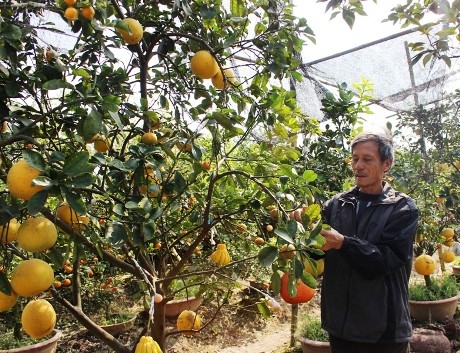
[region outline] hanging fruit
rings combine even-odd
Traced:
[[[216,249],[211,255],[211,260],[217,264],[220,265],[224,266],[230,263],[231,261],[230,254],[229,254],[225,244],[221,243],[222,244],[218,244]]]

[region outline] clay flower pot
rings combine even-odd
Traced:
[[[301,348],[303,353],[330,353],[331,351],[329,342],[324,342],[311,340],[304,337],[297,336],[296,338],[301,344]]]
[[[117,335],[126,331],[132,328],[134,324],[137,317],[136,315],[131,318],[122,322],[112,324],[104,325],[100,325],[100,327],[112,335]]]
[[[422,321],[440,321],[446,318],[450,318],[452,319],[456,311],[458,302],[460,295],[455,296],[450,298],[440,300],[428,301],[419,301],[409,300],[409,310],[411,315],[415,320]]]
[[[31,345],[26,346],[18,348],[4,350],[0,350],[0,353],[26,353],[24,352],[31,353],[54,353],[56,350],[58,342],[62,335],[62,331],[54,329],[53,332],[53,336],[47,340]]]
[[[174,318],[178,316],[182,311],[187,310],[196,311],[203,301],[203,297],[190,297],[186,298],[168,301],[165,306],[165,316],[169,318]]]
[[[460,276],[460,265],[453,265],[452,268],[453,274],[456,276]]]

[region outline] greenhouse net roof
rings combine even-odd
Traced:
[[[301,82],[295,82],[298,103],[304,112],[323,121],[324,116],[321,110],[321,101],[327,91],[344,82],[350,87],[354,83],[359,83],[364,78],[371,81],[374,86],[374,102],[389,111],[389,115],[396,113],[407,112],[420,105],[424,106],[442,101],[446,94],[453,92],[458,86],[460,66],[457,60],[452,60],[451,68],[441,60],[431,61],[424,65],[421,59],[412,66],[411,59],[415,54],[407,47],[408,43],[421,42],[427,43],[428,38],[415,30],[407,30],[345,51],[340,53],[307,63],[302,64],[302,69],[305,79]]]

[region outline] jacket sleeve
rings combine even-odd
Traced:
[[[396,271],[407,264],[412,255],[413,243],[418,221],[418,211],[413,199],[406,199],[396,205],[394,209],[382,231],[382,235],[379,241],[375,243],[371,243],[365,240],[355,237],[345,236],[343,245],[339,251],[350,264],[353,268],[364,276],[370,278],[381,276]]]

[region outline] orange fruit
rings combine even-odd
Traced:
[[[36,193],[42,190],[44,188],[41,186],[36,186],[32,185],[35,178],[39,176],[41,172],[37,169],[31,166],[23,159],[13,164],[8,172],[7,177],[7,183],[10,193],[14,196],[24,200],[28,200]]]
[[[68,7],[65,11],[64,13],[64,17],[69,21],[74,21],[78,19],[78,11],[76,8],[72,7]]]
[[[59,205],[56,211],[56,216],[62,221],[71,226],[73,230],[77,231],[81,231],[85,230],[89,222],[89,218],[84,215],[79,215],[73,210],[72,210],[67,202],[64,202]]]
[[[217,74],[220,69],[217,62],[209,51],[205,50],[201,50],[196,52],[192,58],[190,62],[192,72],[198,77],[202,79],[208,79],[212,78]]]
[[[76,4],[77,2],[77,0],[64,0],[65,4],[69,6],[72,6]]]
[[[82,16],[87,19],[90,20],[93,18],[94,18],[95,12],[94,8],[91,6],[87,6],[89,7],[82,7],[81,10]]]
[[[313,298],[316,293],[316,290],[309,287],[299,279],[296,287],[297,291],[295,297],[290,296],[288,291],[289,273],[284,273],[281,280],[281,284],[280,295],[283,299],[285,301],[290,304],[295,304],[309,302]]]
[[[58,289],[62,287],[62,282],[60,281],[55,281],[53,285],[56,289]]]
[[[279,251],[281,256],[286,259],[293,259],[295,256],[295,246],[292,244],[284,244],[280,249]]]
[[[143,28],[139,21],[135,19],[131,18],[126,18],[122,20],[122,21],[127,24],[130,30],[130,32],[124,30],[119,28],[117,28],[117,30],[123,38],[127,44],[131,44],[130,45],[139,43],[142,40],[143,36]]]
[[[444,227],[441,232],[441,236],[442,236],[447,240],[449,240],[453,238],[455,233],[453,228],[448,227]]]
[[[17,241],[19,246],[26,251],[31,252],[40,252],[45,251],[54,246],[57,240],[57,230],[53,222],[44,217],[30,217],[25,220],[18,229],[17,234]]]
[[[180,314],[177,319],[177,323],[176,324],[178,331],[200,330],[202,322],[201,317],[193,311],[189,310],[185,310],[180,313]],[[185,335],[189,335],[189,336],[193,334],[193,332],[184,332]]]
[[[454,252],[450,250],[447,250],[442,253],[442,255],[441,260],[445,262],[446,263],[450,263],[454,261],[456,257],[455,253]]]
[[[47,300],[43,299],[39,299],[35,300],[32,300],[25,306],[21,316],[21,320],[22,326],[24,330],[30,337],[35,338],[41,338],[46,336],[51,333],[55,326],[56,322],[56,313],[53,307]]]
[[[211,162],[207,161],[205,161],[202,163],[202,167],[207,170],[209,170],[211,167]]]
[[[104,137],[99,135],[93,143],[94,148],[97,152],[104,153],[108,151],[109,149],[109,144],[108,140]]]
[[[36,295],[48,289],[54,282],[54,272],[51,266],[42,260],[33,258],[32,259],[24,260],[17,265],[13,270],[11,276],[11,286],[16,294],[24,297],[28,297]]]
[[[157,143],[158,140],[156,134],[152,132],[147,132],[142,135],[141,140],[144,143],[148,145],[151,145]]]
[[[231,69],[228,68],[223,70],[224,72],[225,77],[227,81],[224,80],[224,77],[220,68],[214,77],[212,77],[211,81],[214,87],[221,90],[225,88],[231,88],[236,81],[236,79],[234,73]]]
[[[8,295],[0,291],[0,312],[3,312],[8,310],[14,306],[16,304],[17,300],[17,294],[12,290],[11,289],[11,293]]]
[[[431,275],[435,271],[437,266],[434,260],[430,255],[426,254],[422,254],[417,257],[414,262],[414,268],[417,273],[421,275]]]
[[[268,224],[266,227],[267,232],[272,232],[274,228],[273,227],[272,225]]]
[[[265,243],[264,239],[260,237],[256,237],[254,240],[254,242],[255,244],[261,246],[259,245],[263,245]]]
[[[6,245],[7,244],[17,239],[17,231],[19,228],[21,224],[17,222],[17,220],[13,218],[8,223],[4,225],[0,225],[0,244]]]
[[[72,282],[71,281],[69,278],[65,278],[62,282],[62,285],[66,287],[70,286]]]

